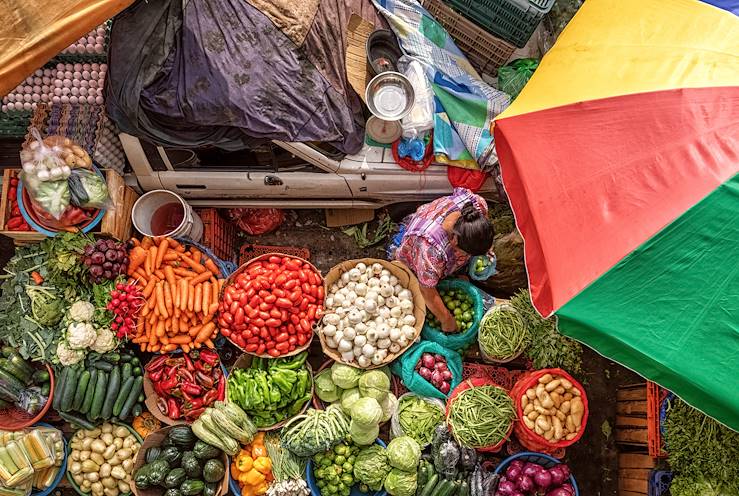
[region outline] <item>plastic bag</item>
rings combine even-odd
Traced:
[[[422,137],[424,132],[433,128],[434,120],[434,94],[432,89],[425,74],[422,64],[416,60],[410,59],[406,57],[401,57],[399,61],[399,66],[405,75],[409,80],[414,90],[415,99],[413,107],[408,115],[401,120],[402,133],[403,137],[410,138]]]
[[[33,386],[22,391],[19,396],[19,401],[17,402],[17,406],[31,415],[35,416],[45,405],[47,401],[47,397],[41,393],[41,389],[37,386]]]
[[[100,175],[90,170],[84,169],[74,169],[68,180],[72,204],[84,208],[106,208],[110,206],[110,200],[107,185],[105,179]]]
[[[468,274],[471,279],[478,281],[486,280],[497,273],[496,267],[497,259],[493,253],[492,255],[487,255],[475,256],[471,258],[468,264]]]
[[[421,396],[446,400],[447,396],[418,374],[414,368],[424,353],[440,354],[447,360],[447,367],[452,374],[452,378],[450,382],[450,392],[462,381],[462,357],[456,352],[448,349],[437,343],[429,341],[422,341],[410,347],[398,360],[393,361],[392,368],[396,375],[400,376],[406,387],[411,391]]]
[[[233,208],[228,210],[229,219],[237,224],[240,229],[250,235],[259,235],[268,233],[277,229],[284,221],[285,215],[283,210],[271,208],[265,209],[237,208]]]
[[[70,203],[71,196],[67,180],[65,179],[54,181],[43,181],[33,174],[26,174],[25,171],[21,173],[21,179],[28,192],[32,204],[33,210],[43,217],[46,213],[51,219],[60,220]]]
[[[537,59],[528,58],[524,59],[517,59],[498,69],[498,83],[499,89],[510,95],[512,99],[516,98],[531,77],[538,66],[539,62]]]

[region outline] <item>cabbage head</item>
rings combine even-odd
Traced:
[[[380,423],[390,420],[393,415],[397,409],[399,401],[393,393],[388,393],[383,400],[380,401],[380,405],[382,409],[383,413]]]
[[[373,398],[367,397],[363,397],[353,403],[350,414],[352,421],[362,426],[369,427],[379,424],[380,421],[383,415],[383,411],[379,403]]]
[[[362,370],[336,362],[331,367],[331,379],[335,385],[342,389],[349,389],[357,387],[359,379],[362,374]]]
[[[415,495],[417,484],[417,476],[416,471],[408,472],[393,468],[387,476],[384,482],[384,489],[392,496],[411,496]]]
[[[376,440],[379,434],[379,425],[366,426],[359,424],[352,420],[350,423],[349,433],[353,442],[359,446],[368,446],[373,444]]]
[[[373,370],[367,372],[360,377],[359,382],[359,388],[360,392],[363,397],[370,397],[375,399],[380,403],[390,391],[390,380],[386,374],[379,370]]]
[[[341,395],[341,407],[345,414],[350,415],[351,413],[351,409],[354,403],[361,398],[358,388],[353,388],[342,391],[344,392]]]
[[[331,380],[331,370],[324,370],[315,377],[315,388],[317,396],[324,402],[330,403],[338,400],[340,396],[341,391]]]
[[[411,471],[415,472],[421,456],[421,448],[417,441],[409,436],[401,436],[393,439],[388,445],[387,448],[388,459],[391,466],[400,470],[407,471]]]
[[[356,479],[365,484],[373,491],[379,491],[382,487],[385,477],[390,470],[385,449],[378,445],[374,444],[361,450],[357,456],[354,465],[354,475]]]

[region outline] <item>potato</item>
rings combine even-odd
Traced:
[[[101,454],[105,451],[107,447],[105,442],[104,441],[100,439],[96,439],[91,443],[90,448],[92,452]]]
[[[548,441],[552,441],[552,440],[554,436],[554,431],[553,429],[551,430],[545,431],[543,437]]]
[[[121,449],[123,446],[123,444],[124,440],[118,437],[114,439],[113,444],[117,449]]]
[[[538,382],[541,384],[546,384],[552,381],[553,380],[553,376],[551,374],[547,373],[548,374],[545,374],[538,379]]]
[[[80,451],[77,450],[73,450],[71,456],[72,460],[75,461],[80,461]]]
[[[583,414],[581,413],[573,413],[571,416],[575,425],[576,425],[577,429],[579,429],[582,423]]]
[[[102,433],[112,433],[114,428],[115,427],[111,424],[107,422],[101,426],[101,429]]]
[[[562,423],[566,422],[566,415],[559,410],[557,410],[555,414],[556,418],[558,418]]]
[[[89,438],[94,440],[96,438],[103,432],[100,428],[96,428],[96,429],[84,431],[84,437]]]
[[[91,438],[84,438],[82,442],[82,450],[84,451],[86,450],[90,450],[92,444],[95,439]]]
[[[107,447],[108,445],[112,445],[114,438],[113,434],[110,432],[104,432],[100,437]]]
[[[547,392],[551,392],[555,390],[560,384],[560,379],[555,379],[550,382],[546,384],[545,388]]]
[[[573,432],[567,435],[566,435],[565,439],[568,441],[572,440],[573,439],[577,436],[577,432]]]
[[[570,409],[572,414],[582,414],[584,411],[584,405],[580,397],[576,397],[571,400],[571,402]]]
[[[550,396],[549,394],[544,393],[544,397],[542,400],[542,406],[547,409],[551,408],[554,406],[554,402]]]
[[[556,393],[562,395],[566,392],[565,388],[560,385],[560,386],[555,389],[554,392],[558,392]]]
[[[571,401],[567,400],[566,400],[561,403],[559,409],[562,413],[567,414],[570,412],[571,405]]]
[[[551,424],[545,415],[540,415],[536,420],[536,424],[541,430],[545,432],[551,429]]]
[[[533,400],[534,407],[535,406],[542,406],[541,403],[541,401],[537,398]]]
[[[111,477],[105,477],[100,481],[104,487],[109,488],[117,488],[117,483],[115,479]]]
[[[533,430],[535,429],[535,422],[531,420],[527,417],[523,417],[524,424],[525,424],[528,429]]]
[[[535,424],[534,431],[537,434],[541,436],[545,433],[544,432],[538,424]]]
[[[560,384],[566,389],[568,389],[573,388],[573,384],[568,380],[564,378],[561,378],[560,380]]]
[[[566,424],[567,430],[571,432],[575,432],[577,431],[577,427],[571,414],[566,417]]]
[[[545,389],[545,385],[543,384],[539,384],[536,388],[535,393],[537,398],[541,399],[540,400],[540,402],[542,398],[542,394],[546,391]]]
[[[527,417],[528,419],[534,421],[540,414],[540,413],[536,411],[533,411],[529,413],[528,412]]]
[[[540,414],[547,414],[548,410],[541,406],[535,406],[534,411],[539,413]]]
[[[130,435],[130,431],[126,428],[122,426],[118,426],[114,431],[115,436],[124,439]]]
[[[123,460],[122,464],[121,464],[125,471],[130,474],[132,471],[134,464],[134,460],[129,458],[130,459]]]
[[[563,436],[563,429],[561,420],[557,417],[555,416],[552,420],[553,425],[554,429],[554,439],[557,441],[561,440]]]
[[[558,393],[554,392],[553,392],[549,395],[552,400],[553,404],[555,408],[559,408],[562,402],[562,398]]]
[[[133,435],[130,435],[125,438],[124,437],[123,446],[125,448],[130,448],[139,442],[136,439]]]
[[[523,414],[526,415],[532,411],[534,410],[534,406],[532,403],[528,403],[523,410]]]
[[[118,455],[119,454],[117,454],[112,457],[112,458],[108,460],[108,462],[111,466],[115,466],[120,465],[122,460],[120,458]]]
[[[572,388],[570,391],[574,396],[579,397],[581,396],[581,394],[580,390],[576,388]]]
[[[90,431],[79,430],[77,431],[76,431],[72,439],[75,440],[80,440],[84,438],[86,434],[85,433]]]
[[[531,400],[535,399],[536,398],[536,394],[535,389],[528,389],[526,392],[526,396]]]
[[[525,395],[524,394],[521,398],[521,403],[520,401],[521,407],[522,409],[526,407],[527,406],[529,402],[529,398]]]
[[[572,393],[568,392],[565,392],[563,395],[563,399],[566,400],[571,400],[573,397]]]

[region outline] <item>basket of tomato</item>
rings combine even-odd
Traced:
[[[312,264],[300,258],[278,253],[272,253],[257,257],[246,263],[230,276],[223,288],[220,298],[218,322],[220,333],[235,345],[247,353],[263,357],[291,356],[308,348],[313,336],[313,328],[322,316],[324,295],[323,280],[320,273]]]

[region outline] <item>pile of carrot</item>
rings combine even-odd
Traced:
[[[156,238],[145,237],[141,241],[134,239],[129,254],[128,274],[131,281],[138,285],[146,302],[141,308],[132,341],[139,344],[143,352],[169,352],[179,348],[186,352],[204,346],[214,348],[213,340],[219,331],[214,319],[218,306],[220,292],[225,280],[214,262],[195,247],[186,247],[174,239],[166,237]]]

